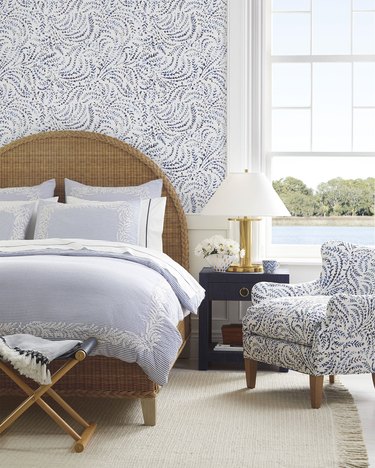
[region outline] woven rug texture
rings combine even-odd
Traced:
[[[72,453],[73,439],[67,435],[35,404],[11,427],[0,436],[1,466],[12,468],[76,467],[153,468],[195,468],[200,467],[211,468],[333,468],[368,467],[367,455],[358,414],[350,394],[341,383],[329,384],[327,379],[324,384],[324,399],[320,410],[310,409],[309,384],[308,376],[293,372],[285,373],[258,371],[256,390],[246,389],[244,371],[199,371],[173,368],[168,383],[157,396],[157,426],[143,427],[140,401],[130,400],[68,398],[68,402],[87,420],[97,422],[98,427],[91,441],[83,453]],[[4,417],[21,400],[14,397],[1,397],[0,402],[0,418]]]

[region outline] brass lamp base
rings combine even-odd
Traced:
[[[235,264],[233,264],[225,271],[230,272],[263,272],[263,268],[262,265],[258,264],[254,264],[243,266]]]
[[[230,266],[227,270],[229,272],[263,272],[262,265],[258,264],[253,264],[251,260],[251,250],[252,228],[252,221],[261,221],[261,218],[255,217],[242,217],[238,218],[229,218],[229,221],[240,221],[240,249],[244,249],[245,253],[244,257],[240,259],[240,264],[234,264]]]

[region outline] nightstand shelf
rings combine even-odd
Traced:
[[[240,363],[244,360],[242,351],[222,350],[214,350],[216,343],[212,342],[212,300],[235,301],[250,301],[252,287],[257,283],[261,281],[265,281],[281,283],[289,283],[289,274],[287,270],[278,269],[274,274],[242,272],[216,272],[210,268],[203,268],[199,275],[199,281],[201,285],[206,291],[206,295],[199,309],[199,370],[207,370],[210,363],[223,363],[221,364]]]

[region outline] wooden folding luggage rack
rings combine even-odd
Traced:
[[[1,422],[0,427],[0,435],[9,427],[29,408],[35,403],[39,405],[57,424],[75,440],[73,447],[76,452],[82,452],[91,438],[96,428],[96,423],[89,423],[84,419],[64,400],[51,388],[68,372],[81,361],[83,361],[91,352],[97,344],[96,338],[90,337],[81,344],[74,348],[69,352],[57,358],[58,360],[68,359],[66,363],[52,375],[50,384],[42,385],[34,390],[20,378],[19,374],[6,364],[0,360],[0,369],[22,389],[28,396],[18,407]],[[84,428],[80,435],[57,413],[41,397],[46,394],[50,397],[57,403],[79,424]]]

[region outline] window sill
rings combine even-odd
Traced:
[[[284,258],[279,258],[275,257],[280,264],[283,265],[304,266],[321,266],[322,262],[321,258],[288,258],[282,257]]]

